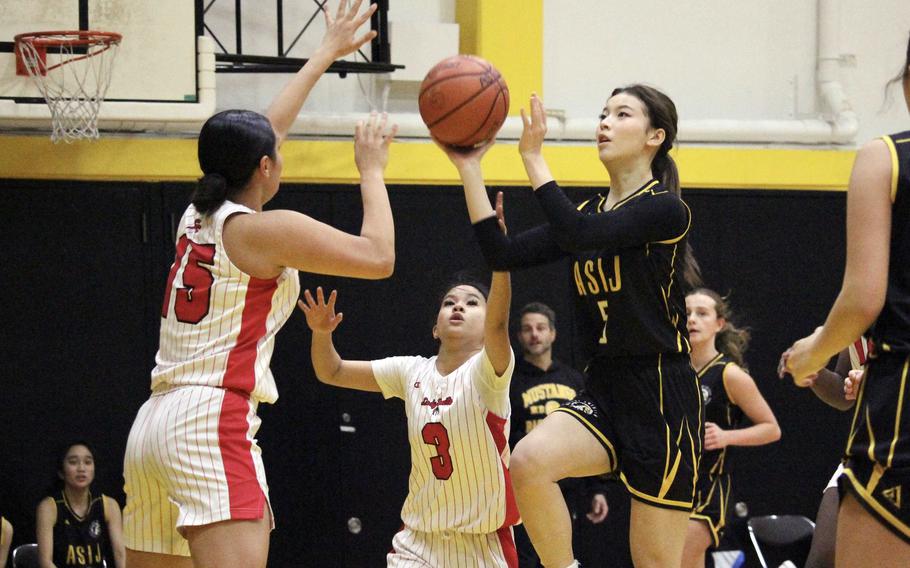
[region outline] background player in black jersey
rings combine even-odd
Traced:
[[[794,343],[784,365],[797,384],[805,387],[807,378],[826,365],[829,359],[870,329],[875,353],[867,368],[857,400],[854,418],[847,444],[845,470],[839,484],[843,495],[837,526],[836,564],[840,567],[881,566],[910,566],[910,413],[907,381],[910,368],[910,179],[910,130],[866,143],[858,152],[851,176],[847,198],[847,258],[841,290],[825,322],[812,335]],[[902,82],[906,103],[910,110],[910,45],[908,41],[903,71],[898,79]]]
[[[705,408],[705,446],[700,464],[695,506],[689,524],[683,558],[682,568],[705,567],[705,555],[708,548],[719,546],[732,494],[731,468],[726,448],[730,446],[758,446],[778,441],[781,434],[776,418],[752,378],[744,369],[743,355],[748,346],[749,332],[735,326],[731,320],[733,316],[728,302],[713,290],[700,288],[686,296],[687,323],[692,350],[691,359],[700,379]],[[739,428],[744,416],[751,420],[752,426]]]
[[[573,554],[571,518],[557,482],[564,478],[616,473],[633,497],[630,516],[630,541],[633,560],[638,568],[680,565],[688,518],[694,499],[696,471],[703,437],[701,392],[691,364],[685,318],[684,288],[697,278],[686,240],[692,216],[679,195],[678,173],[670,152],[678,130],[675,104],[662,92],[642,84],[615,89],[603,108],[596,130],[598,156],[610,175],[610,190],[580,205],[572,204],[556,183],[541,152],[546,130],[546,112],[536,94],[530,100],[530,116],[522,112],[524,128],[518,147],[529,179],[549,223],[509,236],[501,231],[495,215],[475,217],[474,229],[488,264],[492,270],[511,270],[568,258],[582,348],[589,356],[583,393],[551,414],[517,445],[510,464],[523,522],[544,566],[555,568],[578,566]],[[469,211],[489,204],[479,159],[490,146],[486,144],[466,152],[443,148],[461,176]]]
[[[69,445],[59,459],[55,491],[40,502],[37,509],[36,533],[40,566],[46,568],[73,566],[99,568],[105,563],[109,568],[123,568],[125,564],[125,549],[122,538],[122,526],[120,505],[112,498],[101,494],[93,494],[91,488],[95,475],[94,453],[85,442],[77,442]]]
[[[581,373],[553,357],[553,344],[556,339],[556,315],[553,309],[541,302],[531,302],[520,309],[517,337],[523,356],[517,361],[510,388],[512,414],[510,419],[511,429],[509,443],[512,448],[551,412],[566,402],[572,400],[583,387],[583,377]],[[608,516],[608,506],[604,482],[597,477],[577,479],[573,478],[562,480],[559,484],[569,509],[574,525],[587,521],[593,524],[600,524]],[[542,565],[522,525],[515,525],[514,530],[520,568],[535,568]]]

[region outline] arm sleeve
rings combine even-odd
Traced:
[[[552,234],[549,225],[542,225],[521,233],[511,236],[502,233],[495,216],[483,220],[473,225],[483,255],[490,269],[494,271],[510,271],[514,269],[536,266],[557,260],[566,254],[559,246]]]
[[[415,357],[406,357],[400,356],[371,361],[372,368],[375,379],[380,388],[385,399],[394,398],[392,397],[404,399],[405,384],[411,374],[411,370],[414,366],[419,358]]]
[[[690,213],[684,202],[669,192],[660,193],[648,198],[646,202],[631,203],[617,209],[593,214],[581,213],[554,181],[550,181],[535,192],[547,218],[554,239],[563,250],[573,252],[595,249],[618,250],[654,242],[674,242],[682,238],[689,229]]]
[[[472,364],[471,375],[474,379],[475,387],[482,402],[486,408],[501,418],[508,418],[510,414],[510,407],[509,388],[515,364],[514,352],[510,351],[510,360],[507,368],[501,375],[497,375],[484,349],[479,354],[475,356],[475,360]]]

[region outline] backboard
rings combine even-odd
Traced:
[[[13,52],[13,38],[16,34],[35,31],[88,29],[121,33],[123,37],[106,101],[193,103],[198,101],[197,68],[197,36],[201,30],[201,0],[29,0],[0,0],[0,103],[4,99],[22,103],[44,103],[43,97],[28,76],[16,76],[15,56]]]

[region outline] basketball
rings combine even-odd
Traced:
[[[442,60],[428,72],[421,85],[418,101],[420,115],[433,136],[443,144],[456,147],[471,147],[494,138],[506,118],[509,108],[509,90],[500,73],[488,62],[481,58],[470,55],[457,55]]]

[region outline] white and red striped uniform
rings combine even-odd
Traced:
[[[436,357],[394,357],[371,362],[373,373],[386,398],[396,397],[405,400],[411,455],[411,468],[408,494],[401,512],[404,528],[393,540],[393,552],[388,555],[388,566],[445,566],[449,567],[492,566],[514,567],[518,562],[510,529],[519,519],[509,474],[508,418],[510,414],[509,386],[514,364],[514,355],[505,373],[498,377],[485,353],[481,350],[448,376],[441,376],[436,367]]]
[[[191,204],[184,214],[178,228],[176,257],[169,274],[162,310],[160,345],[152,375],[152,397],[141,407],[130,433],[124,467],[127,501],[123,519],[126,546],[137,551],[189,555],[187,543],[176,531],[177,527],[204,525],[230,519],[260,519],[269,497],[260,450],[254,437],[260,423],[255,411],[259,402],[273,402],[279,397],[269,366],[275,335],[293,312],[300,289],[296,270],[287,268],[275,279],[258,279],[242,272],[229,259],[223,247],[222,232],[225,221],[232,215],[256,213],[247,207],[227,201],[210,215],[199,215]]]

